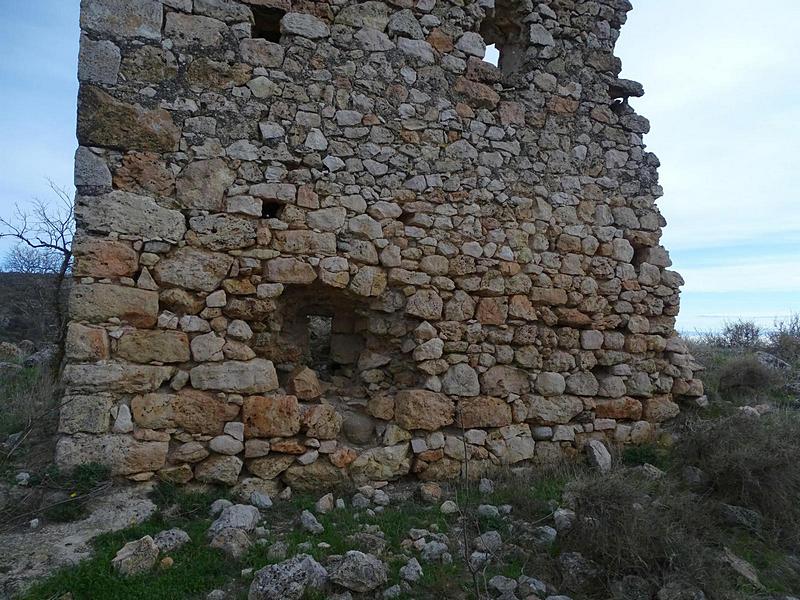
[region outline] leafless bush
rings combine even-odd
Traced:
[[[781,359],[800,367],[800,314],[794,314],[786,320],[776,320],[774,327],[767,335],[768,343],[768,351]]]
[[[560,544],[560,551],[578,552],[593,562],[597,570],[593,588],[582,591],[592,598],[616,597],[613,591],[615,584],[626,578],[635,578],[653,592],[677,575],[682,582],[692,584],[705,591],[709,598],[730,600],[733,596],[715,566],[715,558],[711,550],[716,534],[713,515],[706,509],[703,501],[681,489],[668,477],[652,481],[629,469],[620,469],[608,474],[589,474],[579,478],[568,486],[566,494],[570,498],[578,517],[574,526],[565,535]]]
[[[763,344],[762,334],[764,333],[758,325],[751,321],[740,320],[738,321],[725,323],[722,329],[719,333],[704,334],[701,338],[702,342],[713,347],[740,350],[755,350],[761,348]]]
[[[790,412],[774,412],[759,418],[739,414],[714,421],[701,421],[689,425],[675,451],[678,460],[683,464],[699,467],[708,478],[711,490],[716,497],[725,502],[757,510],[764,516],[765,522],[775,534],[797,549],[800,544],[800,446],[800,417]]]
[[[73,201],[68,191],[50,182],[50,186],[55,195],[55,201],[47,202],[38,199],[34,201],[30,210],[25,210],[18,205],[13,219],[9,220],[0,217],[0,238],[14,238],[18,243],[5,258],[4,268],[16,272],[35,274],[53,274],[56,281],[51,290],[48,305],[55,307],[59,333],[64,330],[64,322],[61,299],[62,285],[70,269],[72,260],[72,252],[71,248],[75,229]]]

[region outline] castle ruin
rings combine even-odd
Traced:
[[[443,479],[459,476],[467,458],[472,473],[578,453],[590,439],[637,444],[656,438],[662,423],[679,413],[678,399],[703,394],[694,363],[674,330],[682,281],[659,242],[664,221],[656,206],[658,161],[642,143],[650,124],[631,109],[627,98],[644,93],[637,83],[621,79],[613,48],[631,5],[625,0],[82,0],[76,171],[78,229],[57,460],[64,467],[95,460],[134,480],[201,481],[276,491],[283,483],[302,489],[402,478]],[[501,53],[498,67],[484,61],[487,43]]]

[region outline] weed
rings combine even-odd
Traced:
[[[43,414],[55,415],[57,396],[57,386],[54,375],[35,368],[25,368],[15,375],[0,380],[0,436],[9,435],[26,429],[26,427],[46,424],[50,427],[52,419],[41,421]]]

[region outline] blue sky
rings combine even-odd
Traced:
[[[679,328],[688,332],[714,329],[726,320],[751,317],[769,326],[775,317],[800,311],[800,193],[794,179],[800,172],[800,50],[800,38],[795,31],[800,20],[800,1],[772,0],[756,7],[746,0],[635,0],[616,52],[623,59],[623,76],[643,82],[647,95],[632,102],[639,113],[651,119],[652,131],[646,138],[648,148],[661,158],[661,179],[666,195],[658,202],[669,223],[663,239],[685,281]],[[35,197],[51,198],[47,178],[63,186],[71,186],[75,133],[76,66],[78,43],[78,0],[0,0],[4,16],[0,26],[0,215],[9,216],[15,202],[24,203]]]

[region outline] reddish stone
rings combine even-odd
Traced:
[[[104,239],[92,238],[81,238],[75,245],[74,251],[75,257],[74,275],[102,278],[111,277],[132,277],[138,269],[138,254],[128,243]]]
[[[294,436],[300,431],[300,408],[296,397],[287,395],[275,395],[266,397],[262,396],[252,396],[245,399],[243,407],[243,420],[245,427],[245,438],[284,436]]]
[[[510,405],[502,399],[488,396],[469,398],[460,400],[458,406],[457,424],[465,429],[489,427],[503,427],[511,424],[513,419]]]
[[[427,39],[428,43],[436,50],[442,53],[448,53],[452,51],[454,47],[452,37],[448,35],[439,28],[436,28],[432,30]]]
[[[469,80],[464,77],[459,77],[453,87],[454,91],[467,97],[471,106],[482,108],[492,108],[496,107],[500,100],[499,95],[489,86]]]
[[[329,459],[332,464],[337,467],[342,468],[346,467],[356,460],[358,455],[355,450],[348,447],[340,446],[333,453],[329,455]]]
[[[630,397],[617,398],[617,399],[597,401],[595,409],[596,418],[606,418],[624,420],[640,420],[642,415],[642,404],[640,401]]]
[[[505,323],[508,312],[508,307],[506,299],[494,298],[483,298],[479,301],[476,313],[476,317],[481,324],[486,325],[501,325]]]

